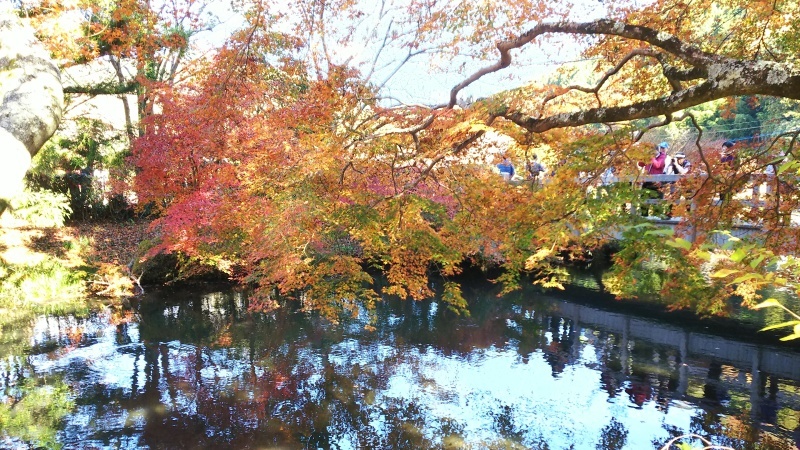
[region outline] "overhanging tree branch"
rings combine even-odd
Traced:
[[[479,70],[451,89],[449,107],[455,106],[459,92],[485,75],[504,69],[512,63],[511,50],[518,49],[531,42],[537,37],[547,33],[607,36],[614,36],[644,42],[689,65],[690,69],[680,69],[664,64],[664,72],[674,91],[668,96],[645,100],[622,106],[600,107],[569,113],[561,113],[539,118],[535,118],[520,111],[507,111],[503,116],[529,131],[540,132],[555,128],[577,126],[594,123],[627,121],[672,113],[716,99],[741,95],[764,95],[800,99],[800,71],[791,64],[771,61],[743,60],[706,52],[667,33],[643,26],[632,25],[612,20],[600,20],[586,23],[562,22],[538,25],[514,39],[500,42],[496,45],[501,57],[497,62]],[[667,55],[643,48],[640,53],[663,58]],[[701,82],[683,89],[679,81],[697,80]],[[617,65],[616,70],[630,59],[626,57]]]
[[[126,82],[106,82],[97,84],[85,85],[77,85],[65,86],[63,89],[64,93],[69,94],[83,94],[95,96],[98,95],[110,95],[135,94],[140,85],[134,81],[130,81]]]

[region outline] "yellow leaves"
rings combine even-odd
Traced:
[[[709,262],[711,262],[712,258],[712,254],[709,251],[697,249],[693,254],[695,257],[702,261]]]
[[[62,14],[37,14],[30,18],[31,24],[35,27],[37,35],[53,54],[56,59],[69,61],[78,59],[82,56],[89,56],[83,52],[87,50],[81,47],[81,39],[83,35],[83,24],[81,20],[81,16],[73,11],[74,5],[64,5]]]
[[[451,152],[452,148],[461,144],[468,139],[493,131],[493,128],[485,123],[485,117],[481,116],[476,118],[473,113],[467,114],[461,111],[447,110],[443,112],[438,112],[434,114],[434,121],[422,134],[423,138],[421,142],[424,146],[419,148],[426,153],[434,154],[444,152]]]
[[[538,285],[561,289],[567,277],[550,267],[558,252],[572,244],[592,248],[607,241],[609,235],[631,223],[631,216],[619,214],[618,207],[632,202],[631,190],[609,194],[603,202],[587,199],[586,186],[576,181],[580,173],[594,175],[610,165],[622,168],[650,158],[650,148],[643,145],[628,152],[631,136],[626,130],[599,136],[595,127],[565,128],[534,136],[514,122],[500,118],[488,125],[486,119],[513,111],[531,111],[545,101],[544,114],[576,111],[594,106],[628,102],[668,87],[655,59],[639,58],[608,82],[597,96],[560,87],[527,87],[461,108],[385,107],[378,105],[373,86],[348,67],[331,64],[329,73],[305,71],[304,60],[285,65],[286,71],[264,66],[262,57],[242,61],[242,48],[222,50],[196,90],[205,94],[161,110],[176,117],[173,127],[200,124],[180,138],[164,144],[158,150],[178,148],[237,161],[227,169],[237,174],[200,167],[197,180],[225,181],[224,193],[217,183],[208,189],[226,195],[212,236],[222,242],[241,227],[241,252],[248,261],[267,262],[259,275],[287,290],[300,291],[307,307],[328,313],[338,308],[352,311],[357,298],[370,298],[361,283],[369,283],[359,265],[367,262],[385,271],[389,282],[383,293],[417,300],[434,295],[427,275],[432,266],[447,276],[456,272],[461,262],[472,257],[503,265],[511,272],[536,272]],[[759,287],[784,279],[763,274],[773,257],[740,244],[717,265],[709,249],[675,235],[672,229],[641,229],[636,230],[640,260],[662,273],[688,271],[699,259],[708,270],[691,272],[697,284],[711,280],[719,298],[735,290],[752,301]],[[458,45],[494,45],[494,40],[485,39],[486,31],[509,38],[517,31],[504,25],[528,22],[513,13],[497,29],[487,30],[498,11],[538,9],[499,2],[479,2],[494,13],[467,15],[442,25],[453,13],[441,8],[425,19],[420,9],[419,33],[404,48],[425,47],[427,37],[446,40],[441,27],[479,26],[454,39]],[[512,155],[518,172],[523,173],[522,158],[534,150],[558,171],[542,187],[510,186],[491,173],[490,155],[506,151]],[[611,68],[623,53],[642,44],[611,38],[598,43],[591,53],[604,59],[587,63],[577,75],[590,77]],[[467,306],[456,284],[446,284],[442,301],[458,311]],[[167,181],[178,191],[185,188],[183,159],[169,160],[175,171]],[[263,51],[268,61],[286,55],[265,37],[252,54]],[[466,151],[459,147],[474,136],[500,136],[479,141]],[[652,277],[650,293],[663,292],[662,278]],[[641,15],[638,23],[653,24],[659,13]],[[618,83],[617,77],[644,75],[641,81]],[[480,11],[479,3],[461,2],[471,12]],[[512,275],[507,277],[510,286],[520,281]],[[322,37],[299,34],[304,41]],[[632,275],[624,281],[643,282]],[[350,44],[351,35],[338,35]],[[781,173],[797,169],[786,165]],[[401,33],[386,37],[403,39]],[[343,12],[332,8],[333,17]]]
[[[753,305],[753,309],[760,309],[772,307],[779,307],[783,308],[783,306],[777,299],[773,298],[770,298],[766,300],[754,306]]]
[[[473,119],[465,122],[461,122],[447,129],[446,134],[450,136],[462,135],[465,133],[474,133],[480,131],[486,132],[494,129],[483,121]]]
[[[117,265],[103,263],[98,270],[90,282],[89,287],[94,294],[103,296],[120,297],[130,295],[134,292],[134,286],[131,278],[129,274],[123,273],[122,269]]]
[[[527,258],[525,262],[525,269],[529,271],[533,270],[539,266],[545,259],[553,254],[555,248],[552,247],[548,248],[541,248],[535,253]]]
[[[724,278],[736,273],[740,273],[739,272],[738,270],[728,269],[721,269],[711,274],[712,279],[713,278]]]
[[[545,288],[552,288],[561,290],[565,290],[564,284],[555,277],[551,277],[547,278],[540,282],[537,281],[536,285],[538,284]]]
[[[691,250],[692,246],[692,243],[682,238],[676,238],[671,240],[665,241],[665,244],[671,247],[686,250]]]
[[[800,338],[800,316],[787,308],[779,301],[774,298],[770,298],[752,308],[755,309],[771,308],[775,307],[783,309],[796,319],[768,326],[761,329],[761,331],[766,331],[784,328],[788,327],[792,327],[792,333],[781,338],[782,341],[794,340]]]

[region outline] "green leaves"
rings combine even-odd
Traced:
[[[467,316],[467,318],[470,314],[467,301],[463,297],[460,285],[456,283],[447,281],[444,286],[444,290],[442,294],[442,301],[446,304],[449,309],[457,314]]]
[[[737,248],[730,257],[731,260],[735,262],[741,262],[744,258],[748,256],[749,251],[755,246],[749,244],[748,246]]]
[[[800,338],[800,316],[785,307],[781,302],[774,298],[770,298],[753,307],[754,309],[771,308],[775,307],[780,308],[786,311],[796,319],[794,320],[786,321],[781,323],[775,324],[763,328],[759,331],[766,331],[784,328],[788,327],[792,327],[792,333],[779,339],[782,341],[787,341]]]
[[[659,229],[650,230],[645,232],[644,235],[647,236],[673,236],[675,232],[672,228],[657,228]]]
[[[692,249],[692,243],[684,239],[680,238],[677,238],[673,240],[666,241],[665,244],[671,247],[681,249],[688,251]]]
[[[796,171],[794,172],[800,171],[800,161],[793,160],[789,160],[778,166],[777,174],[782,174],[788,171]]]
[[[721,269],[711,274],[712,279],[713,278],[724,278],[736,273],[740,273],[739,272],[738,270],[728,269]]]
[[[750,273],[743,275],[733,280],[732,284],[736,284],[745,282],[751,280],[756,280],[763,281],[765,277],[763,275],[756,273]]]

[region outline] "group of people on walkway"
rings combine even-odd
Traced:
[[[679,151],[669,155],[670,144],[666,141],[658,144],[655,148],[655,155],[647,162],[639,162],[639,168],[647,175],[685,175],[691,172],[692,164],[684,152]],[[525,164],[525,176],[526,180],[541,181],[547,172],[545,167],[539,160],[535,153]],[[497,169],[504,180],[511,181],[517,174],[514,165],[508,155],[504,153],[501,162],[496,165]],[[722,143],[720,151],[720,163],[727,164],[731,166],[735,165],[736,157],[734,149],[735,143],[729,139]],[[650,189],[657,188],[659,183],[651,182],[645,182],[643,187]]]
[[[526,162],[526,179],[534,181],[541,180],[546,171],[545,167],[538,159],[537,155],[533,154],[531,159]],[[514,166],[507,154],[503,154],[501,162],[497,166],[498,171],[505,181],[510,181],[516,174]]]
[[[689,173],[691,169],[691,163],[683,152],[678,152],[671,156],[667,154],[670,145],[666,142],[661,142],[656,148],[656,154],[651,159],[649,164],[640,163],[640,165],[648,175],[658,175],[662,174],[675,175],[683,175]]]

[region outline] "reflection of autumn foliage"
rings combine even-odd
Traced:
[[[364,318],[346,319],[338,326],[289,306],[266,314],[250,312],[249,297],[240,293],[191,294],[182,289],[146,294],[131,313],[53,322],[51,338],[40,340],[30,359],[66,372],[65,382],[74,387],[77,410],[63,433],[65,447],[98,446],[114,438],[149,448],[272,448],[276,447],[441,448],[453,442],[478,448],[501,448],[506,445],[545,449],[546,440],[563,438],[559,420],[572,420],[572,405],[587,401],[612,414],[619,404],[626,413],[602,428],[600,422],[588,437],[602,448],[618,448],[626,438],[626,427],[635,427],[643,417],[685,418],[689,407],[695,409],[691,430],[668,429],[670,436],[690,431],[724,440],[729,416],[756,430],[750,435],[736,435],[736,448],[765,443],[784,449],[794,421],[785,418],[795,413],[794,385],[779,391],[778,377],[763,377],[757,395],[782,402],[749,406],[747,387],[736,383],[734,367],[713,365],[692,376],[682,362],[700,368],[697,360],[681,361],[679,348],[590,327],[538,296],[496,299],[496,286],[464,284],[469,299],[471,316],[457,316],[437,302],[412,302],[390,299],[375,306],[374,332],[363,331]],[[468,380],[479,366],[499,363],[527,374],[517,388],[536,397],[540,381],[553,388],[556,401],[567,406],[541,409],[528,398],[508,398],[503,379],[491,384],[480,377],[454,387],[451,375]],[[702,397],[702,385],[711,379],[730,391],[731,403],[725,404]],[[80,330],[80,341],[69,342],[71,329]],[[573,383],[578,374],[591,391]],[[471,418],[478,417],[484,428],[476,431]],[[644,412],[623,407],[640,404]],[[7,371],[13,384],[17,371]],[[656,424],[653,436],[663,435]]]
[[[629,397],[629,400],[637,406],[641,408],[646,401],[650,400],[652,389],[648,382],[641,381],[633,381],[625,390]]]

